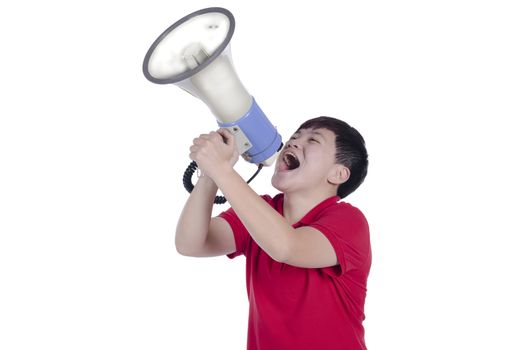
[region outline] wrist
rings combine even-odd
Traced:
[[[207,175],[203,173],[202,174],[198,174],[198,179],[195,186],[205,186],[212,187],[210,186],[216,187],[216,183],[214,182],[212,178]]]
[[[222,169],[215,172],[213,180],[221,190],[228,180],[235,178],[234,177],[239,174],[231,167],[226,167]]]
[[[198,178],[198,179],[206,177],[208,177],[205,172],[201,171],[201,169],[200,168],[196,168],[196,174]]]

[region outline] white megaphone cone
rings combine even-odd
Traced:
[[[232,63],[229,43],[233,35],[235,23],[233,15],[225,8],[206,8],[187,15],[172,25],[160,35],[147,52],[143,64],[143,73],[148,80],[160,84],[175,84],[206,103],[215,116],[220,127],[229,129],[234,135],[239,153],[248,161],[256,164],[271,165],[282,145],[282,140],[280,135],[242,84],[236,73]]]

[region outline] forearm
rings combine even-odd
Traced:
[[[283,261],[287,254],[289,239],[293,233],[293,229],[281,215],[277,212],[257,194],[245,182],[236,171],[231,170],[215,180],[222,191],[222,192],[256,243],[271,257],[277,261]]]
[[[177,225],[175,241],[178,252],[184,254],[188,254],[200,248],[204,245],[207,235],[211,218],[213,202],[218,188],[214,182],[209,178],[205,176],[199,178],[182,211]]]

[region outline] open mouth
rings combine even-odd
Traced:
[[[300,163],[296,156],[292,153],[288,152],[283,155],[283,160],[286,165],[288,170],[293,170],[299,167],[300,165]]]

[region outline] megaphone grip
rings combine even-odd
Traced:
[[[228,123],[224,123],[218,122],[219,127],[224,128],[229,128],[235,126],[240,128],[253,146],[247,150],[244,158],[248,160],[252,163],[258,164],[263,162],[275,154],[280,148],[282,141],[281,136],[274,127],[253,98],[251,107],[246,114],[234,122]]]

